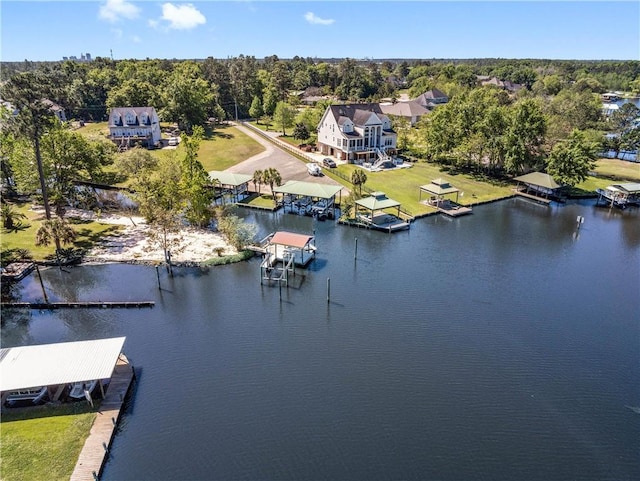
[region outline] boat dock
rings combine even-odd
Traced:
[[[118,424],[124,402],[132,384],[135,374],[133,368],[124,354],[120,354],[106,393],[105,397],[102,401],[89,435],[86,440],[70,479],[72,481],[95,481],[99,478],[108,454],[111,443]]]
[[[514,191],[516,195],[517,196],[522,197],[542,204],[549,205],[550,205],[552,200],[548,198],[544,198],[534,195],[528,193],[520,190],[516,190]]]

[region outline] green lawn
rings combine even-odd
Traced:
[[[401,203],[403,209],[414,215],[418,215],[433,212],[433,208],[420,204],[420,185],[429,184],[433,179],[442,178],[461,191],[459,202],[465,205],[497,199],[512,194],[512,186],[499,182],[475,178],[468,174],[450,174],[434,163],[414,163],[411,168],[379,172],[366,172],[367,180],[365,187],[378,191],[384,192],[387,196]],[[358,167],[352,164],[338,166],[337,171],[350,178],[352,172]],[[422,200],[427,198],[429,194],[423,193]]]
[[[27,218],[22,220],[23,226],[13,231],[2,230],[0,238],[0,246],[3,264],[11,258],[22,257],[17,251],[25,248],[35,260],[43,260],[47,258],[53,258],[55,251],[55,245],[35,247],[35,234],[45,216],[31,211],[29,203],[14,203],[16,210],[24,214]],[[68,219],[78,234],[77,238],[72,245],[62,246],[66,248],[79,248],[84,250],[88,249],[102,237],[121,230],[121,226],[102,224],[96,222]]]
[[[615,159],[599,159],[594,170],[599,176],[617,180],[624,180],[634,182],[640,182],[640,163],[636,163],[632,162]]]
[[[2,449],[2,461],[0,465],[0,479],[13,481],[62,480],[69,479],[77,462],[79,454],[89,433],[96,416],[97,405],[93,410],[85,403],[75,403],[57,407],[44,406],[25,408],[17,408],[11,412],[3,412],[0,433],[0,438]]]

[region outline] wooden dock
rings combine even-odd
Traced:
[[[519,190],[515,190],[515,193],[517,196],[532,200],[539,203],[547,205],[551,205],[550,204],[552,200],[547,198],[544,198],[527,193]]]
[[[153,307],[155,303],[152,301],[126,301],[122,302],[102,301],[86,301],[84,302],[16,302],[4,303],[2,307],[9,308],[25,308],[41,310],[49,310],[65,308],[100,308],[104,309],[109,308],[142,308]]]
[[[106,396],[102,401],[89,435],[85,443],[70,479],[72,481],[93,481],[98,480],[108,455],[109,449],[120,417],[123,404],[131,386],[134,376],[133,368],[125,356],[121,354],[106,392]]]

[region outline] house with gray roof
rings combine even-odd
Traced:
[[[420,120],[420,118],[430,112],[416,101],[408,101],[406,102],[399,102],[386,104],[381,102],[380,107],[384,114],[407,119],[412,127]]]
[[[448,96],[444,93],[438,89],[434,88],[425,92],[413,100],[417,103],[423,107],[428,110],[432,110],[438,105],[443,104],[448,102]]]
[[[350,163],[360,164],[366,162],[373,163],[390,160],[392,155],[396,153],[397,135],[392,128],[391,120],[383,112],[378,103],[367,103],[363,104],[353,104],[331,105],[327,108],[318,126],[318,151],[325,155],[332,156]]]
[[[161,139],[161,134],[159,118],[155,108],[151,107],[119,107],[111,109],[108,122],[111,140],[118,145],[120,151],[125,150],[135,145],[140,145],[148,148],[157,146]]]

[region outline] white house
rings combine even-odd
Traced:
[[[393,131],[390,119],[382,111],[379,104],[375,103],[368,104],[354,104],[332,105],[327,108],[318,126],[318,150],[323,154],[353,163],[371,162],[390,160],[389,154],[394,154],[396,150],[397,134]]]
[[[109,119],[110,139],[117,144],[121,150],[125,150],[130,147],[137,144],[147,147],[152,147],[157,145],[161,139],[161,132],[158,116],[154,107],[120,107],[111,109]]]

